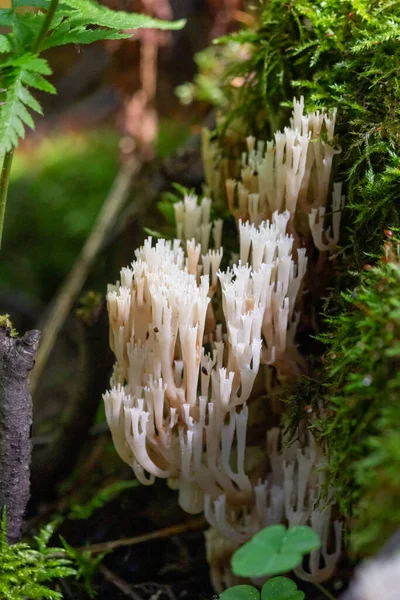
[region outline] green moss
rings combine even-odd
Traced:
[[[398,528],[400,521],[400,483],[399,479],[400,467],[400,439],[399,428],[400,410],[398,404],[399,393],[398,382],[396,382],[397,391],[391,389],[389,399],[390,405],[383,408],[376,424],[378,432],[368,438],[368,455],[355,464],[355,473],[356,481],[360,486],[360,499],[356,513],[356,523],[350,539],[352,549],[357,552],[366,552],[370,554],[380,549],[382,545]]]
[[[357,268],[363,263],[366,253],[379,253],[382,226],[396,226],[399,221],[399,185],[400,83],[397,75],[400,64],[400,23],[398,17],[400,5],[399,0],[272,0],[264,3],[256,16],[254,27],[223,38],[222,43],[239,43],[247,53],[248,59],[231,61],[226,71],[224,90],[233,107],[218,129],[223,140],[227,126],[239,118],[243,122],[248,133],[264,139],[286,124],[293,95],[305,94],[307,108],[338,107],[336,132],[343,151],[337,163],[337,176],[347,180],[347,210],[345,214],[342,241],[349,250],[347,257],[349,267]],[[235,78],[242,78],[244,82],[239,91],[230,84]]]
[[[100,292],[89,290],[82,295],[79,300],[79,306],[76,310],[77,315],[85,324],[90,325],[101,309],[104,297]]]
[[[363,274],[359,286],[350,293],[343,294],[343,311],[329,320],[330,332],[323,337],[329,348],[326,356],[328,383],[327,406],[328,416],[320,420],[318,427],[327,445],[328,453],[328,470],[330,482],[336,488],[336,495],[342,513],[352,520],[350,542],[352,549],[369,554],[379,548],[397,527],[400,520],[400,505],[398,501],[400,493],[400,432],[398,426],[400,419],[400,262],[396,259],[387,262],[380,260],[376,266]]]
[[[77,572],[73,567],[72,563],[63,549],[50,547],[48,545],[55,528],[55,524],[49,524],[42,528],[38,536],[36,536],[33,545],[20,542],[10,546],[7,542],[6,535],[6,519],[4,510],[0,525],[0,597],[9,600],[24,600],[28,598],[56,600],[60,600],[64,597],[58,588],[57,580],[64,577],[75,576]]]
[[[319,402],[323,396],[323,387],[315,372],[312,377],[303,376],[298,379],[290,386],[289,390],[283,389],[282,395],[282,399],[285,404],[285,412],[283,416],[284,425],[290,442],[297,434],[299,423],[306,421],[314,422],[315,416],[319,414]]]
[[[400,383],[400,265],[395,256],[388,263],[381,259],[371,271],[363,271],[363,265],[379,257],[384,228],[400,228],[400,83],[397,75],[400,65],[400,2],[389,0],[269,0],[256,11],[254,27],[223,38],[220,43],[238,43],[247,53],[247,59],[227,62],[224,91],[233,108],[220,123],[217,133],[221,146],[226,146],[226,135],[232,123],[238,123],[250,134],[266,139],[287,122],[292,96],[304,94],[308,109],[337,107],[336,133],[342,152],[336,164],[334,178],[345,180],[346,208],[342,222],[342,247],[336,262],[336,277],[325,305],[329,317],[323,326],[326,332],[322,337],[329,348],[322,366],[317,355],[309,377],[301,378],[287,394],[285,422],[292,431],[307,409],[318,415],[317,407],[323,402],[327,411],[313,428],[325,442],[329,460],[328,479],[335,488],[341,512],[349,519],[351,548],[357,552],[372,553],[384,543],[400,521],[399,494],[400,436],[398,432]],[[238,89],[231,87],[234,78],[242,78],[244,84]],[[354,286],[353,291],[342,291]]]

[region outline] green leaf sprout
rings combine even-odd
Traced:
[[[280,524],[267,527],[257,534],[251,540],[236,551],[232,558],[232,569],[235,575],[243,577],[261,577],[269,575],[275,575],[289,571],[301,564],[304,555],[320,547],[320,537],[308,526],[295,526],[288,528]]]
[[[288,578],[280,576],[281,577],[275,577],[267,581],[262,588],[261,596],[261,600],[304,600],[305,596],[304,592],[298,590],[296,583]]]
[[[220,600],[260,600],[260,594],[258,590],[252,586],[248,585],[238,585],[230,588],[224,591],[220,596]]]

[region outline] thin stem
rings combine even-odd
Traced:
[[[32,49],[34,53],[39,53],[42,49],[43,44],[46,36],[49,30],[54,16],[58,6],[59,0],[51,0],[50,6],[46,13],[45,19],[44,20],[41,29]]]
[[[0,177],[0,248],[1,250],[2,237],[4,225],[5,214],[8,192],[9,181],[10,175],[14,152],[14,148],[5,154]]]
[[[336,600],[336,599],[325,587],[318,583],[313,581],[314,586],[318,588],[329,600]]]

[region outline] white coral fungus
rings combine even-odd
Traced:
[[[117,359],[112,377],[111,390],[104,395],[106,414],[117,451],[143,483],[153,483],[155,476],[179,481],[180,504],[192,513],[203,510],[205,496],[216,499],[223,495],[229,503],[244,504],[252,498],[253,488],[244,470],[247,405],[262,360],[272,364],[276,355],[284,351],[288,338],[293,339],[296,322],[294,311],[296,298],[306,266],[306,256],[300,249],[296,266],[291,256],[293,239],[285,233],[289,215],[275,213],[271,222],[262,222],[259,227],[246,224],[240,226],[240,262],[226,271],[219,270],[223,250],[205,250],[200,263],[201,247],[192,240],[186,241],[186,255],[177,239],[173,242],[158,240],[154,247],[150,237],[138,251],[132,266],[121,271],[121,281],[110,287],[107,296],[110,319],[110,343]],[[226,327],[226,334],[215,322],[209,298],[219,278],[221,284],[222,304]],[[191,198],[182,205],[194,213]],[[211,352],[206,352],[203,341],[211,343]],[[193,234],[200,221],[196,218],[196,227],[189,228]],[[235,459],[232,463],[232,448],[235,447]]]
[[[223,181],[230,211],[235,216],[241,245],[237,261],[223,271],[222,220],[211,221],[211,199],[188,195],[174,206],[178,239],[172,241],[147,239],[130,267],[121,270],[120,282],[109,288],[107,296],[110,324],[110,343],[116,357],[110,390],[104,396],[106,416],[117,451],[143,484],[152,484],[156,477],[168,479],[170,486],[179,489],[179,503],[189,513],[203,512],[211,526],[206,538],[213,582],[217,592],[235,581],[229,569],[229,557],[236,548],[265,526],[285,520],[289,525],[309,524],[320,534],[322,544],[296,572],[300,578],[321,582],[331,577],[341,551],[341,525],[335,521],[331,532],[331,503],[321,508],[316,502],[324,479],[320,452],[308,432],[306,444],[285,447],[279,427],[268,430],[266,452],[254,471],[247,472],[246,437],[250,401],[261,365],[275,365],[282,376],[294,369],[290,357],[296,356],[295,335],[300,316],[297,310],[308,262],[302,240],[312,240],[317,250],[333,252],[338,242],[341,211],[344,203],[340,184],[333,184],[331,226],[324,229],[333,157],[339,150],[334,145],[335,113],[316,112],[303,116],[304,102],[295,100],[292,123],[267,143],[247,137],[247,149],[232,179],[225,163],[215,170],[215,148],[207,132],[203,138],[206,178],[211,196],[219,197]],[[298,221],[304,229],[301,236],[296,229]]]

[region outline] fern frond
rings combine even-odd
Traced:
[[[0,34],[0,53],[8,53],[12,51],[12,44],[9,36],[7,35]]]
[[[74,11],[79,11],[82,25],[91,24],[106,27],[110,29],[121,30],[145,28],[155,28],[165,30],[175,30],[180,29],[185,25],[185,20],[171,21],[163,21],[143,14],[129,13],[122,11],[115,11],[92,0],[64,0],[60,9],[62,10],[68,7]],[[26,6],[27,5],[37,8],[48,8],[51,0],[14,0],[14,7]]]
[[[57,27],[46,39],[43,45],[43,49],[65,45],[70,43],[77,44],[90,44],[96,41],[111,39],[126,39],[131,37],[131,34],[119,33],[112,29],[87,29],[87,25],[73,26],[71,28],[71,24],[68,20]]]
[[[52,94],[56,94],[56,90],[54,86],[40,74],[36,72],[25,71],[23,75],[23,81],[26,85],[36,89],[42,91]]]
[[[141,14],[129,13],[122,11],[117,12],[107,7],[90,0],[64,0],[65,4],[77,11],[82,15],[82,24],[91,22],[91,24],[106,27],[112,29],[121,30],[145,28],[155,28],[165,30],[173,30],[180,29],[185,25],[185,20],[173,21],[162,21],[149,16]]]
[[[36,54],[31,53],[27,53],[20,56],[17,56],[5,61],[0,64],[1,68],[14,67],[20,67],[27,71],[36,72],[42,75],[50,75],[52,72],[48,64],[47,60],[40,57]]]
[[[34,128],[34,122],[29,110],[42,114],[41,106],[28,89],[30,87],[51,93],[55,93],[55,88],[42,76],[51,74],[51,70],[46,60],[32,54],[23,55],[0,63],[3,75],[1,79],[0,108],[0,155],[11,150],[17,146],[19,138],[25,137],[25,127]]]
[[[17,146],[20,138],[24,138],[26,127],[35,128],[31,112],[42,114],[41,106],[32,94],[29,88],[55,94],[55,88],[43,77],[52,74],[47,61],[30,52],[33,40],[37,39],[46,17],[45,11],[49,8],[50,0],[13,0],[13,10],[0,11],[0,26],[12,27],[11,35],[0,35],[0,55],[10,55],[0,63],[0,157]],[[98,40],[130,38],[131,34],[126,31],[141,28],[178,29],[184,26],[185,20],[172,22],[162,21],[145,15],[115,11],[92,0],[63,0],[52,19],[51,28],[43,44],[43,49],[70,44],[89,44]],[[38,9],[34,12],[17,12],[16,9],[25,5]]]

